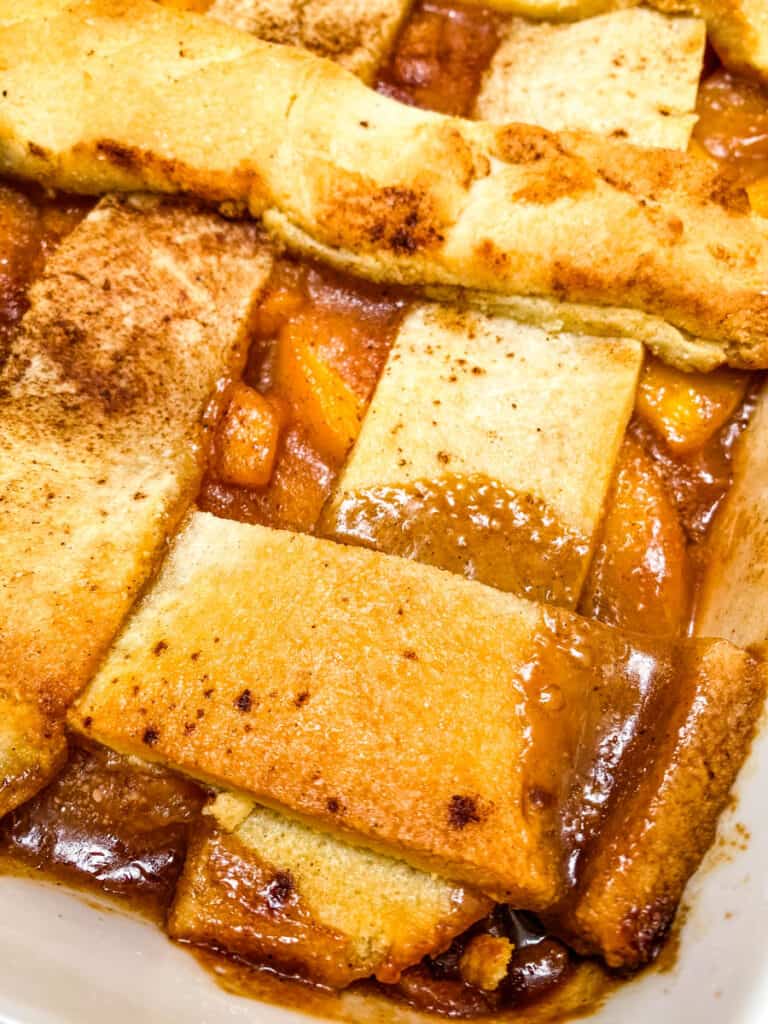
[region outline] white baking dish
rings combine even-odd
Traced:
[[[98,906],[62,889],[23,879],[0,878],[0,1023],[7,1024],[217,1024],[230,1021],[287,1024],[307,1019],[301,1014],[226,994],[189,954],[171,945],[155,927]],[[667,972],[651,971],[618,991],[590,1020],[592,1024],[759,1024],[768,1022],[768,827],[765,795],[768,788],[768,728],[764,727],[738,783],[736,807],[722,818],[719,839],[686,893],[687,917],[675,966]],[[745,826],[751,835],[745,845],[736,824]]]

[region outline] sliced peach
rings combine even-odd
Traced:
[[[673,451],[683,453],[698,449],[723,426],[743,401],[750,379],[749,373],[728,369],[721,369],[708,374],[684,372],[666,365],[655,359],[649,359],[641,377],[636,402],[637,413],[664,439]]]
[[[290,263],[282,262],[276,265],[267,289],[257,309],[254,327],[256,335],[265,338],[274,338],[280,330],[307,302],[304,286],[305,270]]]
[[[224,482],[242,487],[261,487],[266,485],[271,477],[276,458],[280,431],[280,415],[276,404],[246,385],[239,383],[234,387],[224,414],[217,428],[215,442],[216,475]]]
[[[580,611],[605,623],[650,634],[679,635],[686,625],[690,607],[689,560],[684,532],[661,475],[651,458],[637,440],[628,436],[622,445],[613,486],[596,551],[582,597]]]
[[[346,382],[332,364],[332,348],[323,346],[322,317],[298,315],[282,329],[279,340],[275,381],[278,391],[290,404],[297,418],[306,429],[309,439],[319,450],[338,462],[342,460],[358,435],[366,402]]]

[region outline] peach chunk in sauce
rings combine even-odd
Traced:
[[[676,635],[681,633],[686,623],[690,601],[690,577],[685,535],[659,469],[641,443],[627,436],[621,449],[615,478],[600,536],[580,607],[582,613],[612,625],[658,635]]]
[[[737,173],[743,182],[747,183],[768,176],[768,90],[754,83],[720,68],[703,81],[699,90],[697,104],[698,121],[694,129],[694,139],[711,157],[724,162]]]
[[[284,261],[278,263],[255,317],[254,336],[243,383],[233,387],[226,401],[224,413],[215,433],[212,457],[199,499],[200,507],[226,517],[305,532],[313,529],[347,451],[353,443],[395,333],[405,300],[378,287],[347,279],[330,271]]]
[[[415,8],[401,33],[390,59],[380,73],[376,86],[377,90],[407,104],[454,115],[468,116],[480,87],[481,78],[498,45],[498,20],[492,11],[477,7],[463,7],[428,0]]]
[[[214,444],[216,474],[223,482],[244,487],[261,487],[269,482],[276,458],[280,431],[284,415],[278,404],[243,383],[233,385],[225,411],[217,427]]]
[[[722,369],[709,373],[686,373],[650,358],[644,369],[638,388],[636,407],[638,414],[662,437],[673,452],[684,453],[700,448],[725,424],[742,403],[750,383],[750,374],[741,371]]]

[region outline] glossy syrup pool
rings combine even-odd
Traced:
[[[238,487],[222,480],[211,464],[198,503],[220,516],[313,532],[343,461],[304,408],[294,403],[279,364],[280,339],[322,339],[323,355],[363,409],[369,401],[409,297],[286,260],[279,264],[259,313],[244,383],[277,402],[284,414],[274,471],[265,487]],[[199,828],[204,792],[190,782],[75,741],[67,768],[51,786],[3,821],[0,849],[4,870],[31,870],[86,889],[90,887],[162,923],[170,905],[191,833]],[[730,484],[733,447],[752,410],[752,391],[715,431],[690,451],[677,451],[649,420],[637,414],[630,427],[614,485],[615,515],[605,522],[581,604],[583,614],[631,629],[673,635],[684,633],[707,529]],[[499,907],[444,952],[406,971],[396,986],[362,981],[340,995],[209,950],[196,951],[220,982],[229,990],[345,1020],[382,1020],[377,996],[390,999],[393,1021],[409,1009],[457,1017],[506,1016],[519,1022],[559,1019],[590,1011],[617,981],[597,963],[577,957],[526,914]],[[451,5],[424,0],[415,6],[375,84],[378,90],[403,102],[467,116],[499,39],[500,16],[481,7]],[[91,206],[88,201],[50,197],[37,190],[0,185],[0,361],[27,305],[27,291],[50,252]],[[716,68],[701,87],[696,138],[706,153],[732,167],[749,183],[768,175],[768,99],[760,88]],[[468,941],[479,933],[511,938],[516,948],[505,980],[491,993],[465,983],[457,966]],[[426,482],[407,554],[444,564],[446,555],[426,555],[417,538],[422,520],[439,516],[446,494],[431,494]],[[393,522],[414,503],[411,494],[386,495],[385,510],[372,525],[386,534],[380,545],[392,548]],[[343,526],[351,536],[372,528],[370,510],[358,506]],[[641,495],[647,531],[627,537]],[[452,569],[483,576],[477,553]],[[577,548],[582,540],[551,536],[555,552]],[[205,9],[208,0],[179,0],[178,7]],[[380,510],[381,494],[364,497]],[[503,495],[508,512],[518,496]],[[479,509],[474,516],[479,524],[488,510]]]
[[[540,602],[573,605],[582,579],[582,566],[590,548],[587,539],[560,523],[556,514],[541,501],[528,494],[521,494],[483,475],[455,476],[448,474],[437,480],[424,480],[397,487],[379,487],[344,494],[340,502],[322,516],[317,532],[340,542],[361,545],[433,565]]]

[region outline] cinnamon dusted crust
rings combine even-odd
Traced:
[[[463,0],[470,5],[480,5],[489,7],[503,12],[533,19],[547,19],[568,21],[583,19],[614,10],[636,6],[642,0]]]
[[[700,18],[670,17],[644,7],[609,13],[570,24],[534,23],[521,18],[510,18],[501,28],[501,42],[485,75],[475,107],[476,117],[497,122],[514,121],[539,125],[555,131],[565,129],[591,131],[640,145],[686,150],[696,118],[695,109],[705,45],[705,24]]]
[[[651,0],[652,4],[660,10],[675,13],[691,13],[701,16],[706,20],[709,37],[723,62],[729,68],[768,82],[768,7],[763,0]]]
[[[3,685],[0,689],[0,816],[3,816],[30,798],[44,786],[64,764],[67,754],[67,747],[62,723],[44,712],[35,700],[29,700],[20,695],[19,688]]]
[[[21,16],[12,0],[0,2],[1,168],[74,190],[137,189],[191,192],[209,199],[244,201],[290,244],[375,279],[458,286],[602,305],[626,306],[663,317],[678,328],[717,343],[732,365],[768,366],[768,227],[750,213],[745,193],[726,175],[682,154],[645,150],[579,133],[554,134],[529,126],[493,127],[414,110],[377,95],[335,65],[298,50],[269,45],[200,16],[169,11],[145,0],[32,1]]]
[[[187,773],[245,792],[328,833],[479,888],[491,897],[540,911],[560,903],[569,888],[565,860],[589,838],[598,844],[602,814],[622,792],[632,792],[636,771],[678,772],[651,726],[665,695],[678,693],[678,667],[684,661],[689,684],[706,694],[714,659],[730,696],[755,669],[749,657],[720,641],[673,644],[637,638],[410,561],[196,513],[187,521],[157,579],[69,718],[75,728],[123,752],[156,759]],[[736,774],[744,751],[735,749],[718,774],[723,785]],[[690,812],[712,821],[720,808],[706,793]],[[667,835],[664,857],[689,856]],[[644,906],[647,890],[640,883],[631,893]]]
[[[0,631],[0,691],[11,695],[16,709],[30,701],[55,722],[68,702],[89,679],[139,589],[155,567],[165,542],[197,487],[200,476],[201,417],[216,382],[241,356],[240,346],[252,306],[270,269],[271,257],[255,225],[228,223],[214,214],[169,200],[150,198],[103,201],[59,248],[30,292],[30,306],[0,377],[0,597],[4,611]],[[43,739],[47,728],[31,710],[22,710],[18,729],[2,716],[12,739],[0,741],[0,772],[8,779],[27,772],[38,748],[41,779],[58,757],[46,742],[34,743],[34,731]],[[21,767],[15,735],[31,754]]]
[[[270,42],[294,45],[335,61],[368,83],[388,53],[401,23],[411,6],[410,0],[215,0],[206,13],[217,20]]]
[[[667,13],[696,15],[705,19],[709,36],[724,64],[730,68],[768,81],[768,7],[763,0],[647,0],[650,6]],[[610,11],[636,6],[645,0],[466,0],[470,3],[479,3],[507,13],[532,18],[549,18],[557,20],[575,20],[587,18]]]
[[[639,342],[544,331],[509,318],[432,304],[413,306],[399,331],[358,438],[322,518],[322,530],[329,535],[461,571],[484,582],[537,599],[573,607],[578,600],[618,450],[633,406],[643,350]],[[388,515],[392,528],[382,529]]]
[[[520,717],[525,694],[497,673],[504,652],[525,663],[540,615],[535,608],[515,598],[425,566],[300,535],[222,520],[196,512],[178,535],[156,583],[70,717],[73,725],[101,742],[253,794],[261,802],[289,810],[348,840],[352,836],[428,870],[441,869],[458,880],[513,893],[526,904],[548,903],[561,888],[561,869],[546,807],[526,818],[519,810],[526,785]]]

